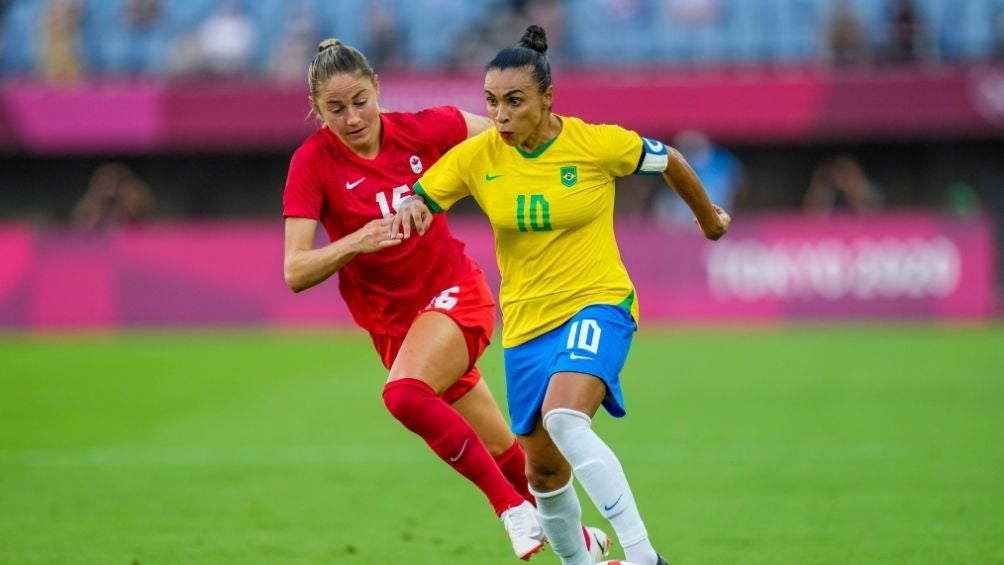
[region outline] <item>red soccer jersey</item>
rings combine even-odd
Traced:
[[[322,222],[332,242],[354,232],[372,220],[390,215],[400,200],[413,193],[411,188],[421,175],[449,149],[466,138],[467,128],[461,113],[455,107],[446,106],[413,113],[382,113],[382,140],[379,154],[372,161],[359,156],[345,146],[335,134],[323,127],[305,141],[292,157],[284,193],[284,217],[302,217]],[[371,333],[403,337],[417,312],[454,280],[470,271],[472,263],[464,257],[464,244],[451,235],[444,214],[436,214],[425,236],[415,236],[399,245],[376,252],[356,255],[338,271],[340,291],[357,323]]]

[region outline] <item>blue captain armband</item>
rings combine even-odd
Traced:
[[[641,137],[643,151],[637,168],[634,173],[637,175],[660,175],[665,171],[668,163],[668,147],[663,143],[657,140]]]

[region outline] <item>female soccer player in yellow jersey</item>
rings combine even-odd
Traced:
[[[579,528],[581,508],[570,479],[573,472],[600,512],[612,523],[628,560],[639,565],[665,564],[653,547],[618,458],[591,428],[591,420],[601,404],[615,418],[625,414],[619,376],[638,321],[638,301],[616,245],[613,224],[615,178],[633,174],[659,174],[687,202],[706,238],[717,240],[729,229],[730,215],[710,202],[698,178],[678,152],[660,142],[613,125],[593,125],[551,112],[554,97],[544,29],[531,25],[517,47],[504,49],[486,66],[485,90],[488,112],[495,127],[455,146],[420,178],[413,197],[399,207],[391,227],[393,234],[425,233],[434,212],[446,210],[464,196],[473,196],[492,223],[502,280],[500,298],[503,316],[503,344],[511,425],[527,455],[527,474],[546,536],[565,565],[583,565],[591,562]]]

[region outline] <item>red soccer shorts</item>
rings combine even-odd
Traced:
[[[416,313],[416,317],[427,311],[437,311],[449,316],[460,328],[466,341],[469,358],[468,371],[440,396],[451,405],[478,384],[481,377],[475,364],[489,344],[494,328],[496,316],[495,302],[482,271],[475,266],[469,273],[434,297],[424,309]],[[391,336],[371,334],[374,345],[385,367],[389,369],[392,365],[404,340],[404,336]]]

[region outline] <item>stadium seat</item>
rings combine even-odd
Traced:
[[[367,29],[369,10],[383,4],[394,17],[408,66],[428,69],[453,64],[459,38],[491,27],[501,13],[512,8],[507,0],[464,1],[452,0],[209,0],[161,1],[161,20],[148,30],[128,30],[124,18],[125,0],[79,0],[84,11],[81,30],[83,53],[89,70],[99,74],[157,74],[165,71],[176,41],[195,32],[203,21],[223,4],[235,4],[246,12],[256,26],[252,72],[267,72],[271,58],[287,36],[291,17],[303,12],[311,21],[309,41],[334,36],[368,53],[375,47]],[[718,15],[696,25],[679,15],[688,0],[559,0],[565,31],[561,54],[577,64],[603,66],[804,64],[818,59],[827,18],[837,0],[717,0]],[[1004,11],[1004,0],[913,0],[928,29],[934,56],[949,61],[992,57],[997,39],[995,26]],[[35,73],[41,17],[54,0],[22,0],[7,3],[0,26],[0,76],[23,76]],[[875,0],[839,0],[848,2],[860,16],[871,47],[879,54],[889,41],[890,2]]]

